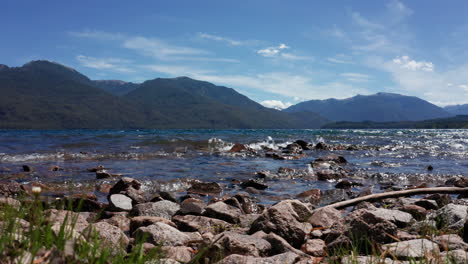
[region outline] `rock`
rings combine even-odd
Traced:
[[[177,226],[179,230],[186,232],[198,232],[202,234],[210,232],[210,233],[217,234],[222,232],[230,228],[232,224],[222,220],[202,216],[188,215],[183,216],[179,215],[175,215],[172,220]]]
[[[19,209],[21,206],[21,202],[18,201],[18,200],[8,197],[0,197],[0,208],[4,207],[8,207],[16,209]]]
[[[244,144],[236,143],[235,143],[229,151],[229,152],[234,153],[242,152],[243,151],[247,150],[247,148]]]
[[[80,232],[87,228],[89,224],[85,217],[77,213],[69,211],[63,210],[50,209],[43,212],[46,217],[46,221],[51,225],[67,225],[72,226],[75,231]]]
[[[451,203],[452,199],[451,199],[450,195],[446,194],[434,194],[427,196],[426,199],[431,200],[435,200],[438,207],[439,208],[440,208],[450,203]]]
[[[458,249],[459,250],[453,250],[446,252],[442,252],[440,255],[441,263],[456,263],[456,264],[460,263],[460,264],[464,263],[468,263],[468,255],[466,251]]]
[[[347,162],[347,160],[342,156],[331,154],[333,155],[328,155],[320,157],[316,159],[315,158],[315,162],[334,162],[338,164],[346,164]]]
[[[137,228],[152,225],[158,222],[160,222],[164,223],[173,227],[176,227],[176,225],[168,219],[154,216],[138,216],[130,219],[130,233],[133,233]]]
[[[93,168],[88,168],[87,171],[90,172],[95,172],[105,170],[104,166],[102,165],[98,165],[97,167]]]
[[[341,179],[348,176],[347,175],[343,170],[320,169],[322,170],[316,170],[316,173],[315,171],[318,180],[323,181],[328,181],[340,179]]]
[[[313,146],[309,143],[303,140],[296,140],[294,143],[298,144],[303,150],[310,150]]]
[[[414,235],[402,230],[398,230],[397,233],[397,237],[400,241],[411,240],[412,240],[420,238],[418,235]]]
[[[5,196],[9,196],[9,197],[18,195],[19,194],[23,192],[20,184],[14,181],[9,181],[7,182],[3,181],[1,182],[0,183],[0,195]]]
[[[440,228],[444,227],[449,229],[458,230],[464,227],[465,222],[468,217],[467,210],[468,210],[468,206],[452,204],[449,204],[432,213],[429,217],[429,219],[435,219],[438,223],[438,227]]]
[[[109,209],[112,211],[131,211],[133,207],[132,204],[132,199],[122,194],[113,194],[109,196]]]
[[[342,189],[350,189],[353,185],[350,181],[346,180],[342,180],[338,182],[335,186],[335,188]]]
[[[163,191],[161,192],[159,192],[160,197],[165,200],[171,201],[172,202],[177,203],[178,201],[175,195],[173,194],[175,193]]]
[[[391,242],[393,240],[390,236],[396,237],[397,233],[397,226],[391,222],[383,218],[379,217],[370,210],[364,209],[360,209],[350,213],[345,219],[346,223],[348,227],[348,236],[353,239],[358,238],[368,239],[374,242],[379,243]]]
[[[268,185],[267,185],[256,180],[250,179],[250,180],[242,182],[241,187],[243,188],[252,187],[259,190],[263,190],[268,188]]]
[[[115,177],[113,175],[105,170],[98,170],[100,171],[96,171],[96,179],[103,179]]]
[[[424,208],[420,206],[413,204],[408,204],[410,205],[405,205],[401,208],[401,211],[411,214],[415,219],[420,221],[425,219],[427,214],[427,210]]]
[[[22,168],[24,172],[32,172],[33,170],[33,168],[31,166],[27,165],[23,165]]]
[[[320,205],[323,206],[331,204],[349,199],[349,196],[345,190],[339,189],[332,189],[334,190],[329,190],[323,191],[321,196]]]
[[[459,177],[455,177],[450,179],[445,182],[445,185],[449,186],[462,187],[468,187],[468,177],[465,177],[461,176]]]
[[[130,229],[130,219],[126,216],[128,215],[118,214],[116,215],[115,215],[110,218],[102,220],[102,222],[105,222],[115,226],[122,230],[124,232],[128,232]]]
[[[271,248],[271,244],[267,241],[263,239],[254,237],[255,236],[244,235],[229,231],[226,231],[214,237],[214,241],[218,241],[210,248],[209,252],[222,252],[225,256],[233,254],[237,254],[258,257],[263,256],[267,256]]]
[[[468,251],[468,244],[464,242],[462,238],[459,236],[455,234],[445,234],[447,235],[443,235],[432,238],[432,241],[438,244],[441,251],[445,251],[461,249],[461,250]]]
[[[269,171],[260,171],[256,173],[256,177],[260,178],[261,179],[275,179],[280,177],[278,175],[273,173]]]
[[[165,258],[166,258],[175,260],[182,263],[189,263],[193,256],[193,249],[189,247],[183,246],[164,246],[161,248]]]
[[[145,200],[144,195],[141,189],[141,183],[138,181],[132,178],[127,177],[123,177],[109,190],[109,195],[116,194],[122,194],[127,196],[132,199],[132,201],[133,205],[141,203],[144,203],[146,199]]]
[[[157,223],[148,226],[140,227],[135,231],[134,236],[135,238],[143,237],[147,237],[147,242],[160,245],[167,246],[182,246],[195,238],[201,239],[200,234],[196,233],[185,233],[180,231],[173,227],[168,225],[161,222],[155,222]]]
[[[325,241],[324,241],[320,239],[309,239],[301,246],[301,250],[306,253],[313,256],[317,257],[321,257],[325,256],[325,250],[326,246]]]
[[[410,262],[404,261],[393,260],[390,258],[381,259],[380,257],[376,256],[345,256],[341,258],[341,264],[369,264],[373,263],[384,264],[410,264]]]
[[[425,168],[429,171],[433,171],[433,169],[434,169],[432,165],[430,165]]]
[[[206,203],[199,199],[193,198],[189,198],[184,200],[180,203],[180,209],[178,213],[183,215],[187,214],[196,215],[201,215],[204,211],[206,207]]]
[[[404,227],[408,225],[414,220],[411,214],[398,210],[387,209],[381,208],[377,208],[370,211],[369,212],[373,214],[377,217],[384,219],[391,222],[395,224],[399,227]]]
[[[237,193],[233,198],[237,200],[239,203],[243,212],[246,214],[258,214],[263,212],[264,206],[259,205],[246,193]]]
[[[263,231],[267,233],[273,232],[288,241],[293,247],[298,248],[303,244],[306,234],[310,232],[307,227],[307,225],[303,223],[311,214],[311,212],[307,206],[299,201],[295,200],[285,200],[274,205],[259,216],[252,224],[248,233],[252,234],[258,231]]]
[[[468,219],[467,218],[464,225],[464,229],[463,238],[464,242],[468,243]]]
[[[296,196],[298,198],[305,198],[303,199],[307,202],[309,202],[312,204],[316,204],[320,201],[322,193],[323,192],[319,189],[312,189],[301,193]]]
[[[271,233],[267,234],[263,231],[259,231],[255,233],[252,236],[259,238],[261,238],[269,242],[272,246],[272,248],[270,252],[270,255],[275,255],[287,252],[292,252],[300,256],[308,256],[308,255],[301,251],[291,246],[286,240],[279,236],[274,233]]]
[[[317,210],[313,212],[309,219],[307,221],[312,224],[313,227],[320,227],[329,228],[336,223],[341,222],[343,219],[341,212],[336,209],[330,207],[326,207]]]
[[[414,239],[416,240],[411,240],[399,242],[388,244],[383,245],[381,249],[386,250],[391,254],[400,259],[416,258],[416,259],[428,257],[433,257],[438,256],[440,252],[437,244],[426,239]]]
[[[291,252],[280,254],[274,256],[263,258],[259,257],[247,256],[236,254],[229,255],[219,262],[216,263],[221,264],[292,264],[297,262],[300,257],[296,254]]]
[[[315,145],[315,149],[320,150],[325,150],[329,148],[328,145],[324,144],[326,143],[320,142]]]
[[[165,200],[157,202],[152,203],[148,203],[138,204],[133,208],[132,213],[132,215],[141,216],[155,216],[164,218],[169,219],[180,209],[179,205],[173,202]]]
[[[260,191],[259,190],[252,187],[246,187],[244,191],[250,194],[259,194],[262,192]]]
[[[114,253],[116,254],[126,249],[129,244],[129,239],[121,229],[108,223],[104,222],[100,222],[91,224],[82,232],[87,239],[91,241],[94,237],[95,232],[96,233],[103,246],[107,246],[106,248],[110,249]]]
[[[188,193],[203,195],[210,195],[219,194],[222,190],[221,186],[218,183],[214,182],[208,183],[200,182],[196,182],[192,184],[192,186],[187,190],[187,194]]]
[[[302,154],[302,148],[299,144],[295,143],[291,143],[293,144],[288,144],[283,150],[282,152],[284,153],[291,154]]]
[[[222,202],[217,202],[207,206],[203,215],[206,216],[219,219],[233,224],[240,223],[240,216],[242,215],[242,211],[240,209]]]

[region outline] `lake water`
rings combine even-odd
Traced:
[[[350,172],[350,178],[378,191],[382,182],[403,186],[425,183],[436,185],[455,175],[468,176],[468,130],[59,130],[53,131],[17,130],[0,130],[0,180],[15,180],[21,183],[41,182],[50,187],[48,191],[52,195],[71,192],[93,192],[104,200],[106,195],[95,190],[99,184],[113,181],[108,179],[97,180],[95,174],[86,169],[102,165],[111,172],[135,178],[143,182],[145,190],[150,193],[166,190],[182,195],[193,179],[210,182],[218,182],[224,186],[224,194],[231,194],[241,190],[238,182],[255,177],[257,171],[277,172],[280,167],[294,169],[294,173],[287,178],[266,181],[268,188],[256,195],[263,204],[292,197],[303,191],[313,188],[334,189],[336,182],[314,180],[310,162],[319,157],[332,153],[344,156],[350,162],[345,166]],[[361,146],[360,150],[342,150],[336,151],[316,150],[304,151],[305,156],[296,160],[278,160],[265,157],[265,149],[278,150],[299,138],[314,144],[321,142],[334,146],[351,144]],[[242,143],[257,151],[256,155],[228,152],[234,143]],[[35,170],[31,173],[22,172],[22,165],[29,165]],[[49,171],[54,165],[64,169],[59,171]],[[432,171],[426,170],[429,165],[434,166]]]

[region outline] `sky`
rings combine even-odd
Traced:
[[[236,0],[162,1],[157,0],[123,1],[114,0],[46,1],[3,0],[0,6],[1,25],[0,30],[0,64],[19,66],[32,60],[44,59],[54,61],[74,68],[92,79],[114,79],[136,82],[162,77],[186,76],[229,87],[268,107],[282,108],[305,100],[335,98],[342,99],[360,94],[365,95],[381,92],[397,93],[419,97],[441,106],[468,103],[468,1],[405,0],[374,1],[337,0],[323,1]]]

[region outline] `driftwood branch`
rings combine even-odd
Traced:
[[[333,208],[337,209],[344,208],[355,205],[361,202],[383,200],[381,199],[409,196],[421,194],[442,193],[456,194],[463,193],[465,194],[468,193],[468,187],[463,188],[457,187],[435,187],[433,188],[421,188],[405,190],[388,192],[373,194],[344,201],[335,203],[319,208],[317,209],[326,208]]]

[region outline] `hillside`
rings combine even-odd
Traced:
[[[336,99],[318,100],[313,100],[299,103],[283,110],[287,112],[309,111],[318,113],[324,117],[334,121],[350,121],[354,122],[367,121],[381,122],[402,121],[415,121],[452,116],[447,111],[435,105],[421,99],[414,97],[388,93],[377,93],[377,94],[366,96],[360,95],[345,99],[340,100]]]
[[[328,129],[409,129],[468,129],[468,115],[459,115],[454,117],[434,119],[429,120],[417,121],[388,122],[372,122],[368,121],[364,122],[339,122],[327,124],[322,127]]]
[[[87,77],[71,68],[50,61],[34,61],[19,67],[11,67],[0,65],[0,128],[62,129],[77,128],[222,128],[317,128],[330,121],[316,114],[302,111],[298,113],[288,113],[266,108],[231,89],[213,84],[184,77],[165,79],[160,78],[137,84],[120,81],[92,81]]]
[[[140,116],[136,107],[132,104],[90,85],[90,80],[85,76],[70,68],[46,61],[33,61],[21,67],[7,68],[0,71],[0,116],[0,128],[26,128],[49,129],[74,128],[129,128],[142,126],[144,121]]]
[[[444,109],[448,112],[455,115],[468,115],[468,104],[465,104],[461,105],[455,105],[445,106]]]
[[[316,129],[328,121],[312,112],[305,118],[296,114],[288,114],[277,110],[266,108],[261,105],[238,93],[234,89],[214,85],[207,82],[195,80],[185,77],[169,79],[159,78],[144,82],[136,89],[127,94],[125,98],[144,107],[146,119],[152,124],[161,123],[168,127],[193,128],[303,128],[308,127]]]

